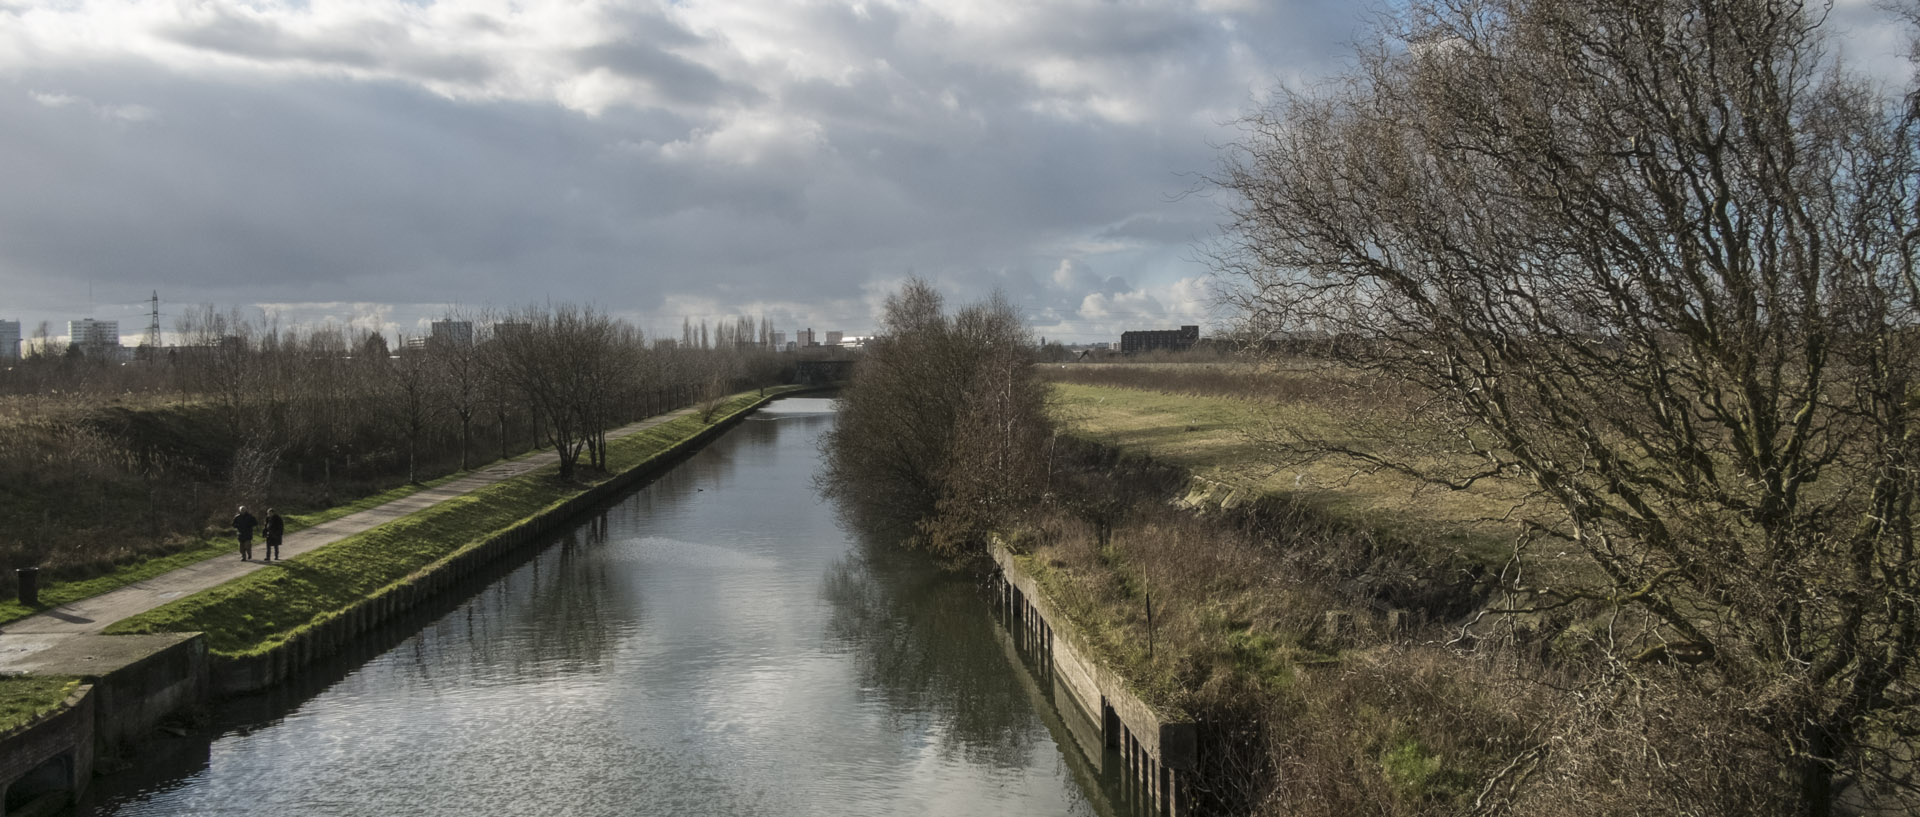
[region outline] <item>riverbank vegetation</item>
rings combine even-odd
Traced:
[[[0,599],[0,625],[35,614],[46,607],[57,606],[107,592],[207,559],[222,555],[231,557],[235,551],[235,543],[228,536],[215,536],[203,540],[196,546],[169,553],[130,560],[97,575],[54,582],[42,589],[38,595],[39,606],[30,607],[19,602],[17,598]],[[417,491],[459,478],[460,474],[454,473],[421,483],[404,485],[323,510],[285,515],[286,532],[291,533],[402,498]]]
[[[1167,507],[1192,495],[1184,474],[1055,445],[1043,501],[1001,518],[1000,530],[1098,646],[1149,698],[1201,721],[1205,764],[1196,792],[1221,814],[1890,814],[1920,811],[1920,562],[1914,560],[1920,304],[1915,191],[1920,189],[1920,109],[1850,75],[1822,50],[1823,14],[1797,3],[1534,1],[1466,5],[1416,2],[1358,56],[1356,72],[1313,93],[1283,94],[1251,115],[1215,180],[1229,199],[1228,227],[1213,257],[1243,320],[1235,333],[1269,365],[1235,399],[1261,422],[1239,442],[1178,440],[1229,426],[1145,395],[1118,412],[1100,401],[1133,376],[1211,401],[1236,389],[1222,373],[1057,369],[1084,412],[1143,418],[1134,436],[1196,461],[1243,457],[1310,490],[1197,515]],[[1385,496],[1379,485],[1421,486],[1406,514],[1475,495],[1505,507],[1495,548],[1437,546],[1420,527],[1367,524],[1392,512],[1315,500],[1327,468],[1350,475],[1332,488]]]
[[[214,553],[236,505],[275,506],[293,520],[340,508],[342,504],[540,448],[558,449],[570,472],[577,459],[587,468],[604,469],[604,428],[740,390],[788,381],[784,359],[728,328],[721,346],[704,345],[691,330],[686,342],[644,338],[630,326],[592,309],[563,305],[484,316],[440,337],[409,338],[338,326],[290,327],[209,306],[192,309],[179,322],[180,347],[145,351],[125,364],[76,353],[34,355],[0,371],[0,478],[10,489],[0,496],[0,573],[0,593],[13,596],[13,567],[39,566],[46,601],[73,596],[62,584],[114,575],[132,581],[151,559],[190,560]]]
[[[885,301],[881,332],[871,343],[842,395],[837,421],[822,443],[825,466],[821,486],[869,530],[884,531],[955,562],[984,560],[987,534],[1002,517],[1037,500],[1042,492],[1049,437],[1042,386],[1032,375],[1033,345],[1013,306],[999,296],[946,315],[941,296],[924,281],[913,279]]]
[[[717,422],[757,405],[764,398],[751,392],[727,397],[711,420],[690,413],[628,437],[609,440],[605,446],[605,470],[561,481],[558,464],[491,485],[309,553],[277,563],[242,578],[114,624],[109,633],[205,632],[210,653],[225,657],[241,657],[267,651],[316,623],[344,613],[355,605],[611,477],[647,463]]]

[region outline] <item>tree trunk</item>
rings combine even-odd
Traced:
[[[1829,730],[1818,724],[1807,726],[1805,755],[1797,760],[1800,795],[1799,813],[1805,817],[1829,817],[1833,812],[1834,799],[1832,758],[1837,744]]]

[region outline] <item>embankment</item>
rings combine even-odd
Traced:
[[[259,690],[298,676],[305,669],[354,645],[361,638],[453,588],[507,554],[544,539],[581,512],[635,484],[663,472],[767,402],[799,391],[791,389],[732,397],[707,422],[692,414],[609,443],[607,476],[588,486],[559,484],[550,468],[511,479],[307,554],[114,625],[108,634],[74,641],[76,660],[33,670],[79,676],[87,682],[61,705],[0,737],[0,757],[35,759],[26,768],[0,770],[0,806],[16,807],[70,796],[84,786],[95,754],[110,752],[171,714],[219,696]]]
[[[1430,543],[1411,543],[1331,517],[1314,507],[1269,496],[1243,494],[1180,469],[1102,446],[1062,441],[1054,454],[1051,501],[1008,521],[1004,529],[1020,570],[1023,600],[1042,599],[1049,640],[1071,627],[1074,664],[1100,668],[1108,680],[1085,684],[1083,707],[1099,715],[1124,691],[1150,710],[1192,723],[1193,751],[1170,758],[1137,735],[1158,736],[1163,715],[1126,726],[1153,765],[1174,771],[1173,800],[1203,814],[1438,814],[1463,810],[1481,794],[1475,786],[1523,750],[1532,698],[1509,674],[1448,648],[1449,627],[1484,603],[1491,586],[1465,559],[1434,559]],[[1062,680],[1094,670],[1058,672]]]
[[[1147,813],[1185,816],[1191,812],[1191,777],[1197,767],[1197,731],[1192,721],[1155,709],[1132,692],[1125,680],[1093,657],[1086,640],[1070,620],[1061,615],[1018,557],[997,543],[992,548],[1000,606],[1030,651],[1042,660],[1071,700],[1099,730],[1090,751],[1116,750],[1124,767],[1122,777],[1128,784],[1125,794]]]

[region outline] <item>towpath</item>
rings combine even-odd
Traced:
[[[35,668],[34,655],[73,637],[99,633],[114,622],[151,610],[178,598],[208,589],[261,569],[270,569],[270,563],[239,560],[236,544],[234,554],[212,558],[102,594],[56,607],[0,627],[0,674]],[[353,514],[285,535],[281,554],[288,559],[487,486],[556,462],[558,455],[550,450],[499,463],[456,480]],[[691,407],[646,419],[609,432],[610,439],[628,436],[693,412]],[[264,555],[264,546],[256,540],[255,556]]]

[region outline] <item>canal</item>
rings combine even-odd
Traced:
[[[177,729],[131,766],[98,779],[77,810],[82,815],[278,814],[372,815],[894,815],[1108,815],[1112,801],[1094,776],[1052,701],[1051,686],[1023,667],[988,599],[968,578],[941,573],[918,556],[861,540],[813,490],[819,436],[834,422],[830,400],[797,397],[774,403],[664,476],[591,517],[532,557],[393,637],[385,651],[343,662],[307,685],[220,704],[206,722]]]

